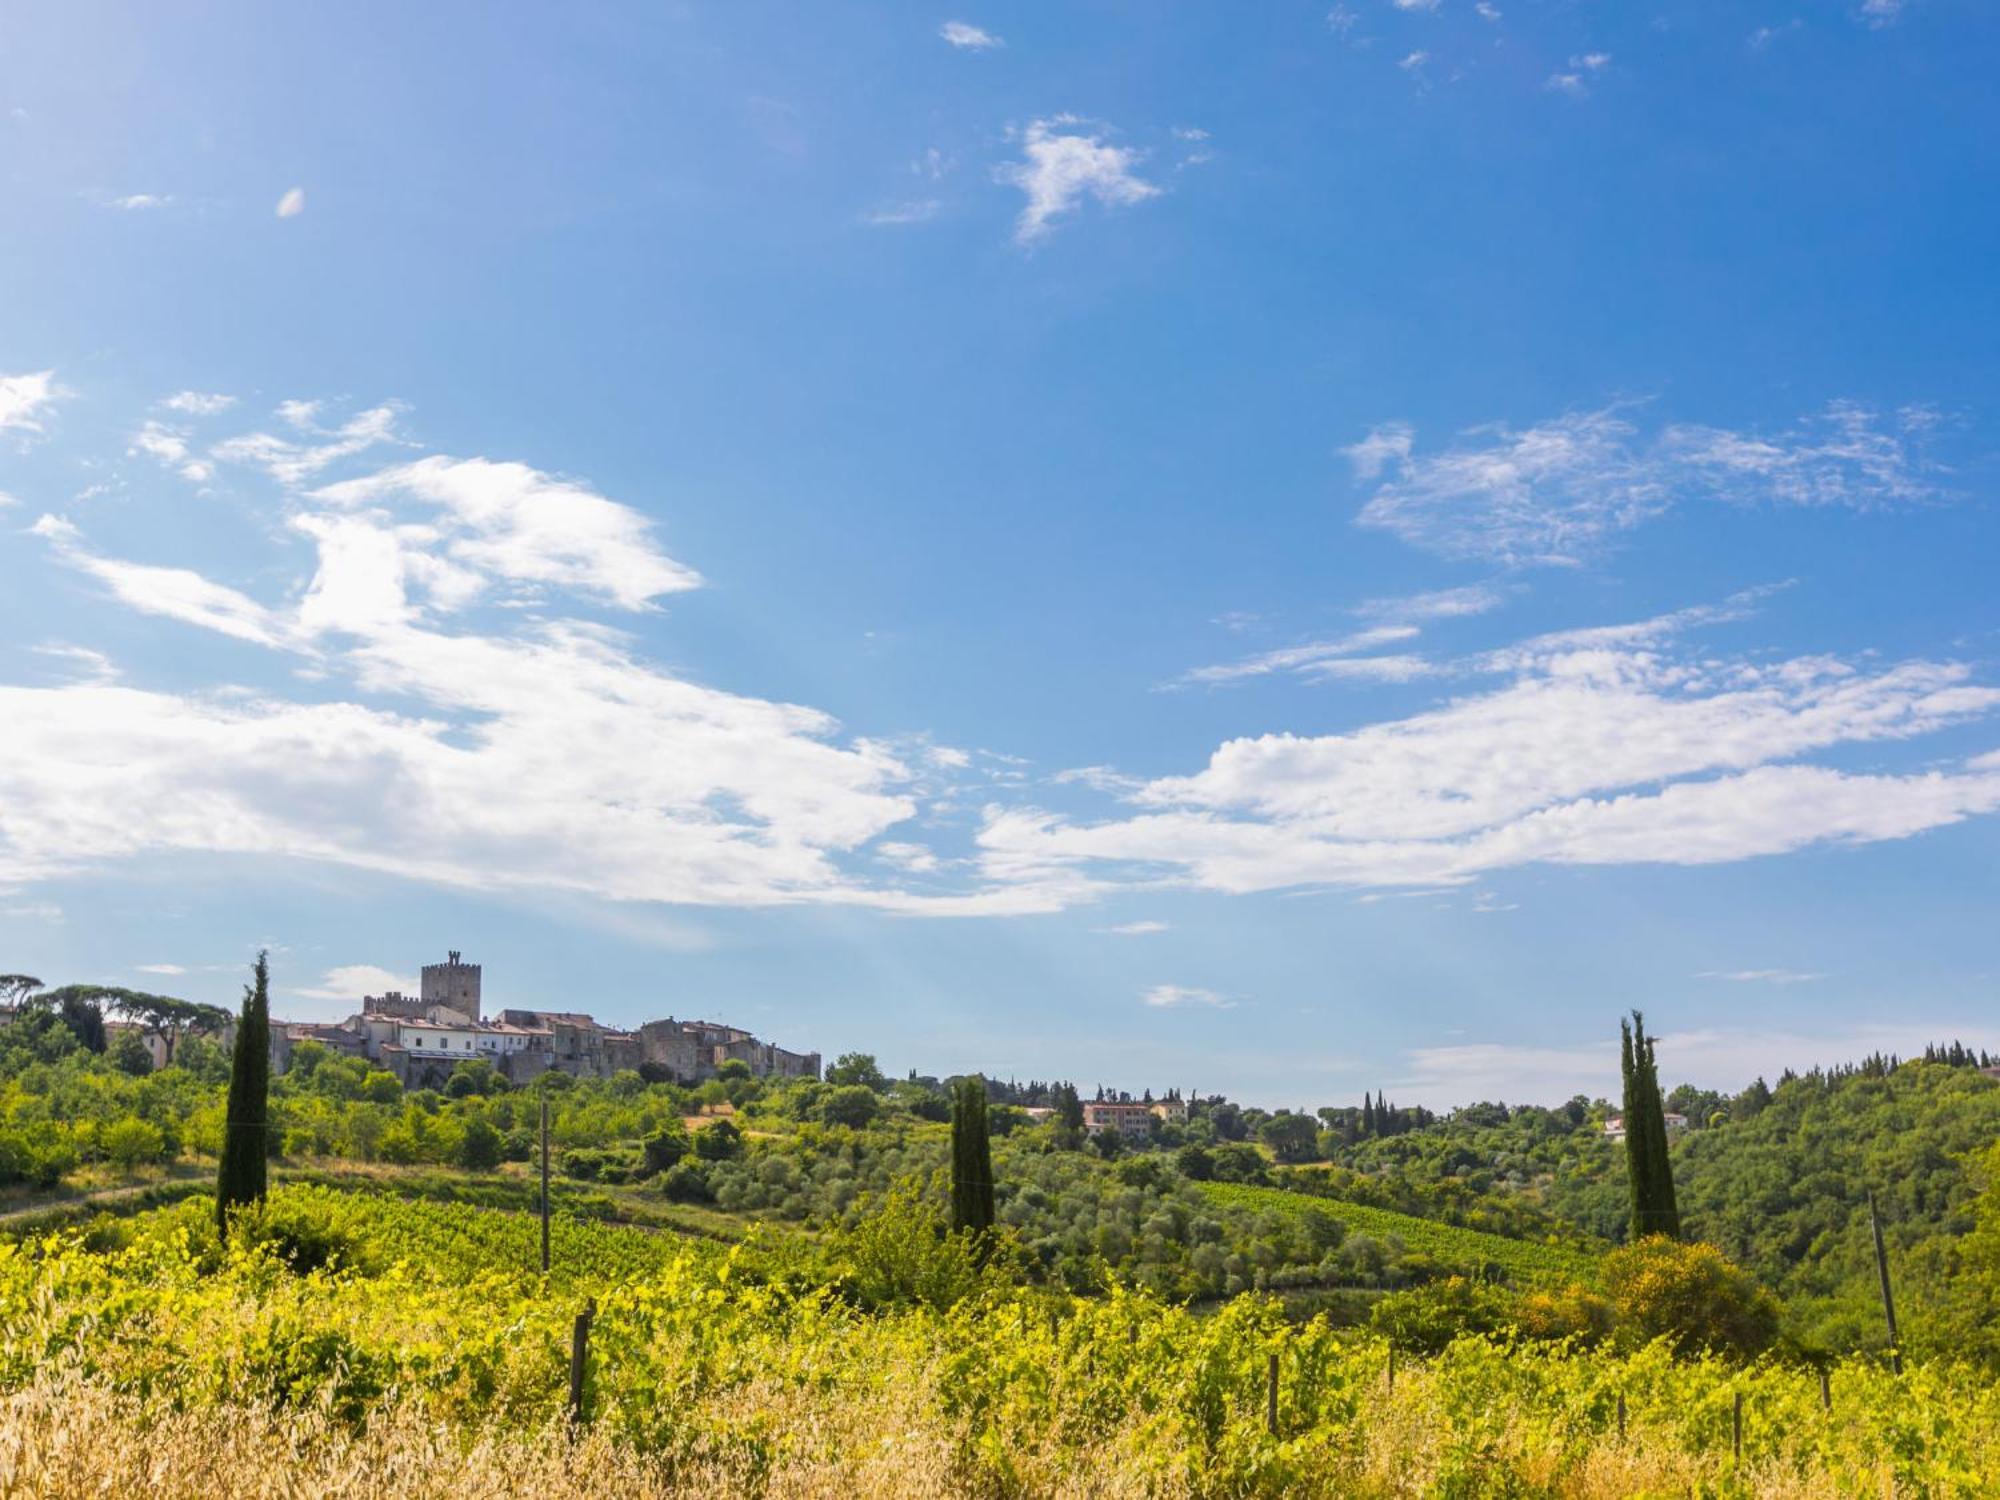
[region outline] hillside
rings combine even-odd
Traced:
[[[1315,1213],[1331,1215],[1350,1231],[1379,1239],[1396,1238],[1410,1251],[1449,1269],[1486,1273],[1516,1286],[1558,1288],[1574,1283],[1592,1284],[1595,1280],[1595,1258],[1576,1248],[1505,1237],[1368,1205],[1266,1187],[1229,1183],[1204,1183],[1204,1192],[1221,1206],[1241,1212],[1263,1212],[1298,1218]]]
[[[1868,1193],[1874,1191],[1899,1288],[1906,1335],[1937,1340],[1961,1317],[1950,1271],[1954,1244],[1974,1227],[1974,1202],[1983,1184],[1977,1157],[2000,1140],[2000,1083],[1971,1068],[1919,1061],[1889,1067],[1878,1060],[1860,1068],[1787,1076],[1774,1090],[1749,1090],[1671,1144],[1685,1233],[1715,1243],[1786,1300],[1794,1336],[1813,1347],[1869,1347],[1884,1338],[1867,1219]],[[1477,1104],[1417,1130],[1340,1149],[1337,1163],[1399,1185],[1403,1195],[1419,1201],[1425,1185],[1455,1181],[1478,1191],[1518,1194],[1557,1219],[1614,1241],[1625,1237],[1626,1198],[1623,1153],[1581,1103],[1557,1110]]]

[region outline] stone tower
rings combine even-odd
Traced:
[[[421,973],[421,999],[425,1006],[442,1005],[465,1014],[475,1021],[481,1020],[481,965],[462,963],[460,951],[450,950],[445,963],[423,965]]]

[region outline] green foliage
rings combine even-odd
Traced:
[[[267,954],[260,952],[254,966],[254,983],[247,987],[237,1031],[224,1122],[224,1135],[215,1208],[219,1227],[225,1231],[232,1208],[261,1200],[266,1196],[269,1117],[269,975]]]
[[[819,1117],[828,1124],[857,1128],[863,1128],[874,1122],[881,1113],[881,1098],[872,1090],[864,1085],[855,1084],[829,1088],[821,1095],[816,1111]]]
[[[1752,1356],[1768,1348],[1776,1338],[1779,1312],[1775,1299],[1711,1244],[1680,1242],[1660,1234],[1611,1252],[1602,1263],[1603,1285],[1620,1318],[1646,1339],[1665,1339],[1682,1353],[1708,1352]]]
[[[705,1161],[728,1161],[742,1158],[745,1150],[742,1132],[730,1121],[723,1118],[694,1133],[695,1153]]]
[[[1568,1246],[1531,1243],[1440,1223],[1366,1205],[1331,1201],[1275,1189],[1236,1184],[1208,1183],[1203,1190],[1219,1204],[1299,1217],[1309,1212],[1328,1213],[1346,1224],[1350,1235],[1358,1231],[1427,1257],[1435,1266],[1522,1286],[1558,1287],[1596,1281],[1597,1269],[1591,1257]]]
[[[859,1085],[879,1092],[886,1087],[886,1081],[873,1055],[850,1052],[841,1056],[824,1070],[825,1082],[832,1085]]]
[[[118,1033],[107,1048],[107,1057],[114,1066],[131,1076],[140,1077],[153,1071],[153,1059],[145,1044],[136,1033],[126,1030]]]
[[[876,1308],[915,1304],[945,1311],[977,1292],[986,1279],[975,1234],[950,1226],[940,1213],[912,1190],[900,1187],[868,1210],[833,1242],[833,1252],[845,1261],[854,1292],[864,1306]]]
[[[136,1117],[127,1117],[110,1123],[99,1132],[98,1143],[105,1156],[128,1172],[142,1164],[159,1160],[165,1149],[165,1135],[158,1126]]]
[[[1312,1116],[1283,1112],[1264,1122],[1259,1129],[1259,1138],[1281,1162],[1296,1162],[1310,1160],[1316,1155],[1319,1129]]]
[[[692,1148],[688,1134],[683,1123],[678,1118],[665,1121],[642,1141],[642,1165],[647,1176],[656,1175],[669,1171],[681,1161]]]
[[[503,1141],[498,1131],[483,1118],[475,1116],[467,1121],[461,1134],[456,1163],[467,1170],[477,1172],[490,1172],[499,1166],[503,1158]]]
[[[625,1473],[650,1477],[718,1453],[741,1455],[747,1494],[770,1466],[826,1443],[908,1450],[930,1476],[926,1493],[1085,1494],[1109,1469],[1132,1492],[1315,1500],[1396,1493],[1448,1496],[1602,1494],[1974,1495],[1988,1492],[2000,1458],[2000,1390],[1973,1370],[1917,1360],[1898,1378],[1871,1359],[1833,1365],[1834,1411],[1823,1413],[1815,1371],[1773,1360],[1675,1359],[1665,1345],[1593,1350],[1462,1335],[1384,1376],[1385,1340],[1315,1320],[1293,1328],[1270,1299],[1246,1296],[1198,1313],[1123,1288],[1090,1300],[1019,1289],[950,1250],[933,1211],[910,1199],[892,1216],[863,1215],[881,1231],[864,1274],[843,1241],[829,1266],[798,1245],[731,1249],[558,1218],[551,1281],[538,1276],[533,1217],[282,1187],[218,1241],[204,1204],[148,1215],[123,1244],[94,1252],[75,1237],[0,1248],[0,1390],[16,1392],[53,1369],[110,1385],[163,1420],[220,1407],[297,1408],[313,1416],[335,1450],[395,1392],[417,1400],[437,1443],[477,1445],[486,1422],[561,1439],[570,1321],[583,1294],[597,1299],[591,1380],[596,1437],[623,1446]],[[867,1433],[817,1417],[839,1401],[883,1412]],[[1265,1371],[1277,1357],[1277,1434],[1264,1430]],[[1730,1416],[1739,1397],[1746,1416],[1742,1462],[1730,1456]]]
[[[1514,1299],[1495,1286],[1463,1276],[1455,1276],[1384,1296],[1375,1304],[1370,1317],[1371,1327],[1399,1349],[1428,1354],[1440,1353],[1461,1335],[1498,1335],[1514,1331]]]
[[[708,1174],[697,1161],[682,1161],[666,1173],[661,1180],[661,1191],[671,1201],[689,1203],[708,1203],[714,1201],[715,1195]]]
[[[978,1235],[991,1228],[995,1217],[995,1189],[988,1128],[985,1080],[975,1076],[959,1079],[954,1089],[951,1128],[952,1175],[951,1180],[951,1227],[955,1231]]]

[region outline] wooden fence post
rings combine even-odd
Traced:
[[[1388,1349],[1385,1376],[1385,1386],[1389,1391],[1393,1391],[1396,1371],[1396,1351],[1392,1343]]]
[[[1819,1370],[1819,1384],[1823,1411],[1830,1413],[1832,1409],[1830,1386],[1830,1375],[1827,1367],[1822,1364]]]
[[[1267,1358],[1266,1425],[1268,1434],[1275,1438],[1278,1433],[1279,1363],[1279,1355],[1273,1351]]]
[[[1743,1398],[1740,1390],[1734,1393],[1732,1419],[1732,1449],[1734,1461],[1740,1466],[1742,1455],[1743,1425]]]
[[[1884,1309],[1890,1344],[1891,1371],[1899,1376],[1902,1372],[1899,1335],[1882,1233],[1873,1189],[1867,1194],[1874,1254],[1877,1266],[1881,1297]]]
[[[1625,1439],[1627,1422],[1627,1403],[1625,1394],[1620,1390],[1617,1397],[1617,1406],[1616,1411],[1618,1436],[1621,1442]]]
[[[584,1307],[576,1316],[573,1328],[569,1377],[568,1410],[571,1424],[581,1424],[585,1419],[585,1405],[589,1336],[595,1313],[595,1300],[591,1298],[586,1300]]]
[[[549,1151],[549,1115],[547,1094],[543,1092],[540,1102],[540,1184],[541,1192],[540,1215],[540,1248],[541,1270],[545,1277],[549,1273],[551,1262],[550,1250]]]

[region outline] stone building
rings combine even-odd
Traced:
[[[460,951],[451,950],[445,963],[423,965],[421,972],[421,1001],[425,1006],[440,1005],[455,1011],[477,1023],[481,1018],[481,965],[461,963]]]
[[[710,1022],[651,1021],[634,1031],[603,1025],[584,1012],[505,1007],[488,1020],[483,1009],[481,965],[464,963],[455,949],[444,963],[423,965],[420,995],[414,998],[396,991],[364,998],[359,1012],[332,1026],[274,1022],[272,1062],[278,1072],[289,1066],[293,1045],[305,1039],[376,1062],[410,1087],[441,1087],[461,1062],[483,1058],[512,1083],[521,1084],[551,1069],[579,1077],[604,1077],[649,1065],[676,1081],[690,1084],[714,1077],[724,1061],[741,1060],[760,1076],[818,1078],[820,1054],[789,1052],[736,1027]]]

